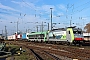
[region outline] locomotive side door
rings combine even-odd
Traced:
[[[66,36],[67,42],[71,42],[72,40],[71,33],[69,29],[67,32],[66,30]]]

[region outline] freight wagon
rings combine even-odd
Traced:
[[[86,42],[90,41],[90,33],[83,33],[84,39]]]
[[[17,39],[21,40],[22,38],[22,34],[18,34],[17,37]]]
[[[15,40],[16,39],[16,35],[10,35],[12,36],[7,36],[7,39],[10,40]]]
[[[3,41],[4,41],[4,37],[1,33],[0,35],[0,42]]]

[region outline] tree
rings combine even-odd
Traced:
[[[90,33],[90,23],[86,24],[87,25],[83,28],[86,29],[86,32]]]

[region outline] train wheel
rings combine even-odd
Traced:
[[[41,43],[43,43],[43,40],[41,40]]]
[[[53,43],[56,44],[56,41]]]
[[[67,41],[67,45],[70,46],[72,45],[72,43],[68,42]]]
[[[49,41],[45,41],[46,45],[48,42]]]
[[[79,47],[83,46],[82,45],[82,42],[79,42]]]

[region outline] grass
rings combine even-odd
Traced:
[[[27,49],[22,47],[22,51],[25,51],[20,54],[17,53],[20,53],[20,49],[19,51],[20,46],[15,45],[11,45],[10,43],[10,45],[6,44],[6,50],[7,52],[11,52],[13,54],[9,57],[5,59],[8,60],[12,60],[10,59],[15,60],[34,60],[34,55],[33,57],[32,53],[28,53],[31,52]]]

